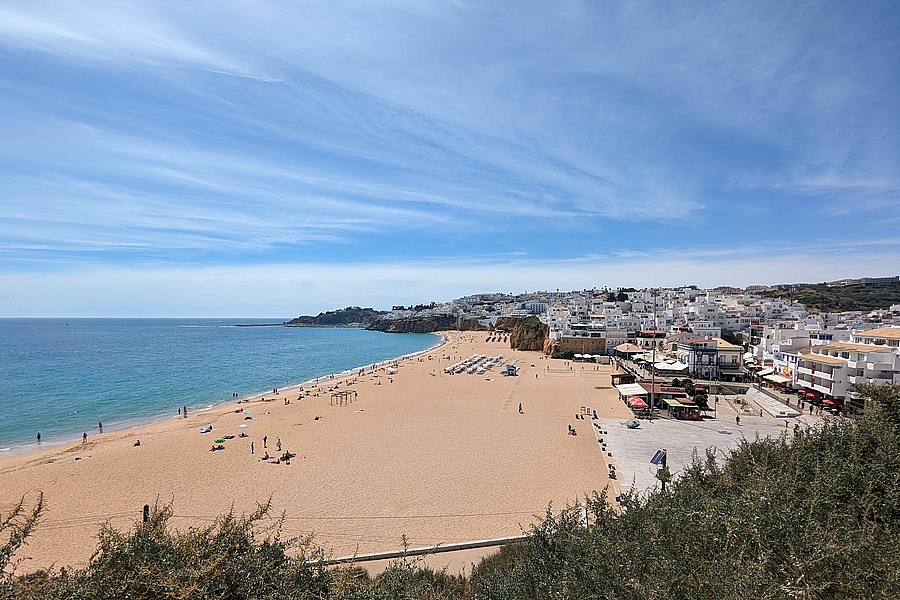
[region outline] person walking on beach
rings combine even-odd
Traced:
[[[42,440],[42,437],[40,432],[38,432],[37,435],[37,443],[39,443],[40,444]]]
[[[278,437],[276,443],[276,448],[278,452],[280,452],[282,448],[280,437]]]
[[[86,432],[84,432],[83,435],[83,444],[87,442],[87,439],[88,437]]]
[[[182,413],[184,418],[187,418],[187,415],[188,413],[186,405],[184,405],[183,408]]]
[[[738,415],[737,414],[735,418],[736,420],[736,425],[740,426],[740,416]]]
[[[255,453],[254,442],[251,441],[251,454],[253,454]]]
[[[264,436],[263,439],[264,448],[267,448],[267,436]]]
[[[102,422],[98,422],[98,427],[100,435],[101,434],[103,433],[103,426]]]
[[[519,415],[520,414],[524,414],[522,403],[519,403],[518,408]]]

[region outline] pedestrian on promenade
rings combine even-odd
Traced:
[[[736,425],[740,426],[740,415],[736,415],[735,419],[736,421]]]

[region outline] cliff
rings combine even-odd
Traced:
[[[420,317],[401,319],[378,319],[371,322],[366,329],[392,333],[429,333],[438,331],[457,330],[457,318],[450,315],[439,315],[428,317]],[[468,331],[479,331],[488,329],[479,323],[478,319],[468,319],[459,324],[459,330]]]
[[[399,319],[388,319],[380,318],[373,321],[366,326],[366,329],[391,333],[429,333],[438,331],[451,330],[456,329],[456,318],[450,315],[441,315],[439,316],[423,317]]]
[[[549,328],[534,315],[526,318],[506,317],[500,317],[496,324],[496,328],[510,330],[510,347],[514,349],[525,350],[545,351],[545,344],[548,339]]]

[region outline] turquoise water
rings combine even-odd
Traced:
[[[427,349],[439,341],[435,336],[423,334],[388,334],[353,328],[238,327],[234,324],[273,322],[249,319],[0,319],[0,415],[0,453],[10,453],[36,447],[36,435],[39,431],[45,444],[80,438],[82,433],[95,434],[101,421],[106,432],[177,415],[177,409],[185,404],[193,412],[221,402],[231,402],[234,392],[243,397]]]

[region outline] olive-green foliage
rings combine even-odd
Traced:
[[[322,555],[308,540],[280,540],[277,519],[268,529],[260,526],[270,510],[267,504],[248,517],[223,516],[214,526],[174,533],[166,527],[172,510],[157,506],[148,522],[125,534],[104,526],[98,549],[87,568],[0,578],[0,598],[316,598],[341,600],[450,599],[508,600],[557,598],[660,599],[664,598],[785,599],[899,598],[900,586],[900,386],[860,387],[858,391],[874,399],[876,408],[859,421],[829,421],[794,438],[747,440],[726,457],[711,450],[700,456],[663,492],[626,494],[615,508],[602,492],[587,501],[588,527],[577,508],[547,514],[525,540],[508,546],[481,562],[468,578],[426,568],[413,559],[399,559],[374,578],[355,565],[327,570],[317,561]],[[39,517],[40,509],[28,512],[21,503],[0,525],[7,537],[0,556],[10,557]]]
[[[869,311],[888,307],[900,302],[900,283],[894,282],[882,285],[858,285],[830,287],[823,284],[797,284],[791,292],[789,288],[763,292],[763,296],[776,297],[787,299],[791,298],[802,303],[812,312]]]
[[[708,408],[708,395],[704,393],[698,393],[693,396],[692,400],[699,408],[704,409]]]
[[[26,509],[24,496],[7,514],[0,514],[0,598],[11,593],[13,583],[12,574],[15,568],[15,563],[10,564],[15,553],[27,543],[27,539],[37,524],[44,509],[43,494],[39,494],[35,506],[30,510]]]
[[[147,522],[136,524],[131,532],[121,532],[106,524],[100,531],[98,547],[86,568],[72,571],[63,569],[54,574],[44,572],[17,580],[16,598],[74,598],[97,599],[146,598],[222,599],[233,598],[320,598],[328,588],[329,578],[324,568],[306,560],[318,558],[319,554],[305,541],[279,539],[280,519],[265,528],[261,525],[271,510],[268,503],[249,516],[239,517],[229,514],[219,518],[214,525],[177,532],[170,531],[167,525],[172,513],[170,506],[154,507]],[[298,552],[299,558],[289,558],[285,552],[289,547]]]

